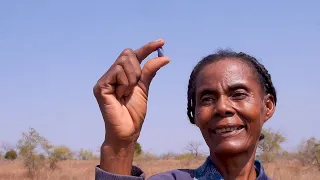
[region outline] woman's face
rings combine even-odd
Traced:
[[[207,65],[198,73],[196,80],[196,95],[195,118],[195,124],[199,127],[206,142],[213,153],[224,153],[231,154],[243,152],[256,147],[260,136],[263,124],[273,115],[275,109],[273,97],[269,94],[265,94],[259,82],[255,71],[250,65],[237,59],[223,59]]]

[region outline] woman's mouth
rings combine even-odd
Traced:
[[[213,130],[211,130],[212,133],[226,137],[225,136],[235,135],[239,133],[244,129],[245,129],[245,126],[243,125],[238,125],[236,126],[230,126],[218,127]]]

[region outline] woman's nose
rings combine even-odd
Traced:
[[[233,114],[235,113],[229,98],[225,96],[221,96],[216,103],[215,109],[214,112],[214,116],[227,117],[235,115]]]

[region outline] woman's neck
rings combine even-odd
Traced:
[[[245,152],[235,155],[218,154],[210,153],[210,156],[211,160],[215,167],[223,177],[226,180],[255,180],[257,176],[256,171],[254,166],[255,154],[255,150],[252,151],[254,152]]]

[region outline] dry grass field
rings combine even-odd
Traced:
[[[85,161],[75,160],[67,160],[59,163],[59,167],[56,171],[52,171],[46,168],[43,168],[36,173],[36,180],[89,180],[94,179],[94,170],[95,166],[100,161],[96,160]],[[320,171],[314,168],[303,167],[296,162],[282,162],[280,161],[275,163],[265,164],[264,165],[268,175],[275,180],[320,180]],[[134,163],[143,169],[147,175],[147,177],[154,174],[165,171],[178,168],[194,168],[200,166],[204,159],[199,160],[193,159],[186,159],[178,160],[174,159],[164,160],[147,159],[137,159]],[[26,175],[27,173],[20,161],[7,162],[9,161],[2,161],[0,164],[0,180],[27,180]]]

